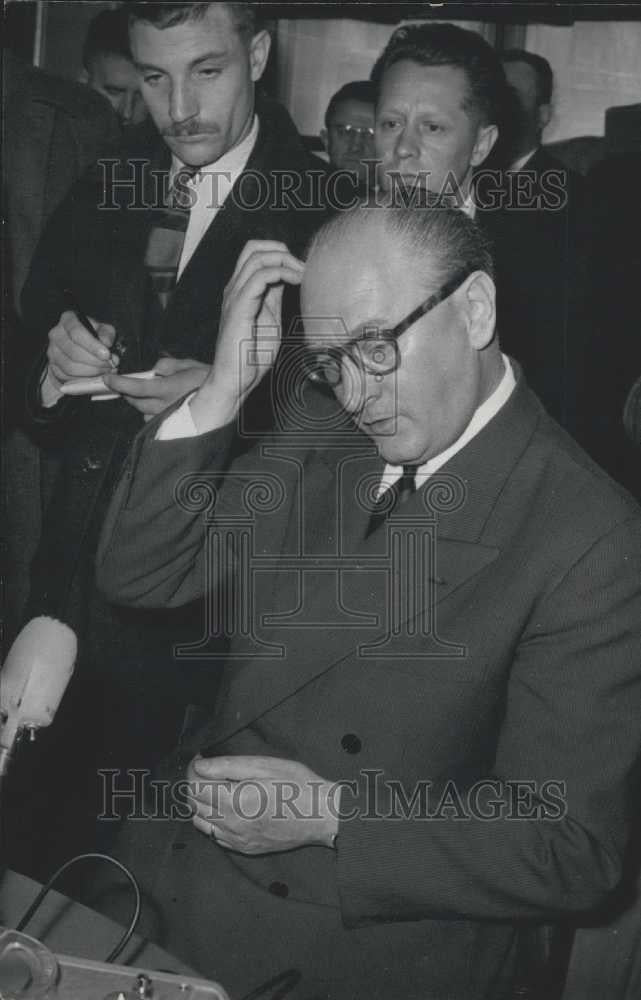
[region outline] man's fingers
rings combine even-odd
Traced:
[[[158,362],[154,365],[154,370],[158,375],[167,376],[192,368],[200,368],[208,370],[210,366],[196,360],[189,358],[182,359],[168,356],[160,358]]]
[[[144,379],[128,377],[127,375],[120,375],[113,373],[109,373],[104,376],[105,384],[115,392],[133,399],[147,399],[151,398],[156,399],[160,398],[159,386],[156,378]]]
[[[293,272],[302,278],[304,270],[304,264],[291,254],[286,250],[265,251],[249,255],[242,267],[238,269],[234,277],[234,285],[236,289],[240,290],[254,273],[273,267],[282,266],[288,267]]]
[[[102,344],[111,349],[116,337],[116,332],[114,327],[110,324],[98,323],[100,324],[93,323],[94,327],[97,331],[98,337]]]
[[[98,339],[83,326],[73,313],[62,313],[59,325],[52,332],[52,340],[61,345],[70,343],[94,357],[104,360],[109,359],[109,345],[103,343]],[[110,329],[105,324],[104,329]]]
[[[244,246],[239,256],[233,273],[232,278],[241,270],[248,258],[257,253],[265,251],[270,251],[289,252],[287,245],[283,241],[269,240],[249,240]]]
[[[146,420],[151,418],[166,408],[166,404],[160,401],[156,398],[143,399],[123,394],[122,398],[139,412],[144,415]]]
[[[302,277],[302,272],[295,271],[285,264],[262,268],[253,273],[244,284],[238,288],[238,295],[253,301],[260,297],[270,285],[275,285],[284,281],[293,284],[300,284]]]
[[[226,780],[237,781],[245,780],[249,778],[265,778],[287,776],[299,772],[303,765],[297,762],[274,757],[240,755],[211,758],[195,757],[190,766],[196,778],[208,778],[222,781]]]
[[[90,366],[94,374],[103,371],[108,371],[112,368],[107,351],[107,357],[100,356],[95,352],[90,352],[72,341],[65,335],[58,340],[52,340],[48,353],[51,360],[58,360],[61,365],[67,365],[71,363],[78,363]]]

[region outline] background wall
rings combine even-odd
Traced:
[[[120,4],[113,2],[93,2],[58,0],[56,3],[44,3],[44,34],[40,66],[55,74],[76,80],[82,68],[82,48],[88,24],[97,13],[104,9],[116,8]]]
[[[600,22],[580,21],[569,27],[532,24],[527,26],[525,48],[543,56],[551,63],[555,76],[554,117],[545,133],[546,142],[578,136],[604,134],[604,112],[607,107],[641,102],[641,22]]]

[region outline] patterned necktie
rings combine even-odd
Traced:
[[[416,481],[417,465],[404,465],[401,477],[390,487],[381,494],[377,500],[370,517],[367,533],[367,537],[385,522],[390,514],[416,491]]]
[[[163,309],[167,308],[176,285],[176,278],[190,216],[192,193],[187,183],[198,172],[198,168],[185,166],[175,174],[166,207],[156,214],[149,236],[144,262],[149,273],[152,287]]]

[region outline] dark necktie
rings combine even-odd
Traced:
[[[381,494],[373,508],[370,518],[367,533],[367,537],[386,521],[387,517],[416,491],[416,476],[418,465],[404,465],[401,477],[390,487]]]
[[[150,232],[145,257],[145,264],[150,276],[152,288],[162,308],[166,309],[175,288],[178,268],[182,252],[190,214],[190,191],[186,183],[198,172],[198,168],[184,166],[176,173],[169,195],[167,205],[159,212],[155,214],[153,225]]]

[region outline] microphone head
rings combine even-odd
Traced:
[[[19,730],[23,728],[39,728],[50,725],[74,670],[77,652],[77,641],[75,633],[64,623],[41,615],[29,621],[20,632],[11,647],[0,674],[0,743],[4,746],[10,746]]]

